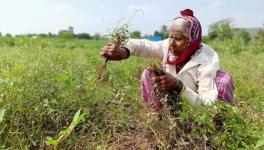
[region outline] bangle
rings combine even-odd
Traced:
[[[185,87],[184,85],[180,93],[179,92],[179,96],[181,96],[185,89]]]
[[[178,82],[176,86],[175,91],[179,94],[181,94],[184,90],[184,85],[183,84],[179,79]]]

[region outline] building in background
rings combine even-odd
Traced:
[[[70,33],[74,34],[74,28],[70,26],[69,25],[68,29],[64,30],[59,30],[59,34],[63,32]]]

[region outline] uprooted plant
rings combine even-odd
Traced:
[[[154,90],[155,94],[159,100],[169,108],[170,112],[171,115],[175,117],[182,111],[181,100],[182,102],[181,98],[178,93],[174,91],[170,91],[166,92],[161,91],[158,84],[154,82]],[[166,74],[166,73],[164,69],[161,64],[153,64],[148,68],[154,76],[162,76]]]
[[[110,34],[110,41],[111,43],[115,43],[117,47],[118,46],[122,46],[127,43],[129,37],[128,24],[125,24],[120,27],[115,28]],[[103,80],[105,76],[106,72],[106,65],[108,61],[108,58],[104,58],[104,62],[99,66],[98,72],[98,76],[99,80]]]

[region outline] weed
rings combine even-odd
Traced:
[[[122,46],[128,42],[129,34],[128,28],[128,24],[124,24],[123,26],[115,28],[110,34],[111,43],[115,43],[117,47],[118,46]],[[104,58],[104,63],[99,66],[98,71],[99,80],[103,80],[106,73],[106,65],[108,61],[108,58]]]

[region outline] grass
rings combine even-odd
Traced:
[[[256,43],[245,44],[238,40],[228,41],[212,41],[208,44],[218,51],[221,61],[222,68],[232,74],[235,84],[235,106],[231,107],[219,101],[215,106],[196,109],[184,103],[184,109],[179,118],[172,120],[167,111],[157,114],[144,107],[140,95],[140,75],[143,69],[150,65],[152,60],[133,57],[128,60],[117,62],[108,62],[107,71],[107,76],[104,81],[98,81],[97,70],[103,60],[99,56],[100,49],[108,42],[104,40],[67,40],[52,38],[10,38],[0,37],[0,139],[0,148],[7,149],[121,149],[205,149],[205,146],[209,149],[262,149],[256,147],[257,142],[264,138],[264,94],[263,81],[264,71],[264,46]],[[78,123],[63,142],[54,148],[46,145],[47,137],[58,137],[59,133],[71,125],[75,113],[80,109],[90,114]],[[223,129],[214,126],[212,121],[216,116],[222,119]]]

